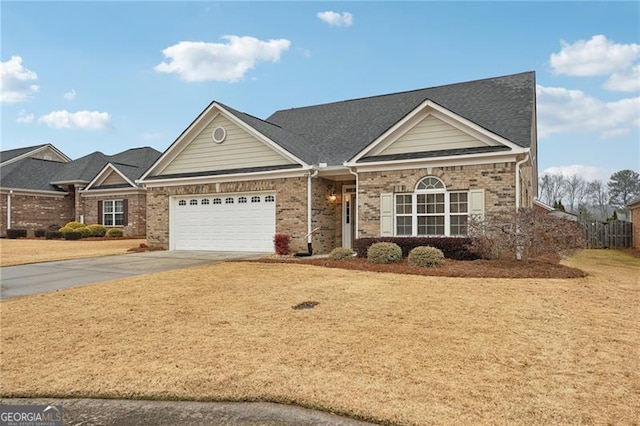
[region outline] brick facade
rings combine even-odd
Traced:
[[[169,248],[169,205],[170,197],[195,194],[203,195],[208,194],[245,193],[259,191],[276,191],[276,233],[285,233],[292,236],[291,249],[295,252],[308,250],[305,237],[307,230],[307,177],[295,177],[252,181],[219,183],[164,187],[147,189],[147,239],[150,244],[159,245],[165,248]],[[316,236],[318,243],[325,238]]]
[[[11,195],[11,228],[32,230],[39,229],[45,229],[52,225],[56,225],[61,226],[74,219],[74,198],[72,195],[62,196],[53,196],[20,194],[19,192]],[[0,235],[5,236],[7,227],[7,192],[3,191],[0,195]]]
[[[640,249],[640,202],[633,205],[630,209],[630,213],[633,231],[632,242],[632,246],[637,249]]]
[[[380,235],[380,193],[392,193],[413,192],[416,185],[421,179],[427,176],[435,176],[441,179],[448,190],[462,190],[485,189],[485,214],[511,209],[515,209],[515,163],[498,163],[477,165],[438,167],[423,169],[411,169],[395,171],[371,172],[363,172],[359,174],[358,207],[359,205],[358,217],[359,237],[374,237]]]
[[[106,196],[83,196],[81,204],[85,223],[90,224],[100,223],[101,221],[98,216],[98,204],[105,200],[127,200],[127,222],[123,228],[125,236],[145,236],[146,232],[146,210],[147,206],[146,197],[146,193],[142,192],[124,193]]]

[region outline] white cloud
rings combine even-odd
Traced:
[[[574,175],[580,176],[587,181],[591,181],[599,179],[604,181],[608,180],[611,174],[610,170],[593,166],[583,165],[570,165],[566,166],[556,166],[547,168],[539,175],[550,174],[561,174],[566,177]]]
[[[31,83],[38,79],[37,73],[23,66],[21,56],[12,56],[7,62],[0,62],[0,102],[14,103],[26,101],[39,90],[39,86]]]
[[[627,70],[625,70],[612,74],[606,82],[605,81],[604,87],[609,90],[629,92],[640,91],[640,65],[636,65]]]
[[[580,40],[572,44],[562,41],[560,52],[551,54],[550,61],[554,73],[572,76],[584,76],[607,75],[630,69],[640,57],[640,45],[635,43],[627,44],[617,44],[609,40],[603,35],[595,35],[589,40]]]
[[[331,11],[326,11],[322,12],[317,12],[317,18],[331,26],[346,27],[350,27],[353,23],[353,15],[348,12],[342,12],[342,13]]]
[[[191,82],[212,81],[235,82],[241,80],[250,69],[254,68],[257,62],[263,61],[278,62],[282,53],[288,50],[291,44],[290,40],[282,39],[263,41],[253,37],[229,35],[222,37],[228,43],[216,43],[184,41],[168,47],[162,51],[164,55],[169,61],[160,63],[154,68],[157,72],[172,73],[178,74],[181,79]]]
[[[20,110],[18,114],[16,121],[18,123],[26,124],[31,123],[34,121],[35,117],[33,113],[26,113],[28,112],[24,110]]]
[[[111,115],[105,112],[88,111],[69,112],[65,110],[61,110],[52,112],[39,118],[38,122],[54,128],[74,129],[93,130],[102,130],[111,127]]]
[[[541,139],[555,133],[597,133],[600,137],[605,138],[623,134],[632,128],[640,125],[640,97],[628,98],[612,102],[605,102],[590,96],[579,90],[569,90],[564,88],[546,87],[537,85],[538,135]]]
[[[67,100],[71,100],[75,99],[76,96],[76,92],[72,87],[71,91],[64,93],[64,98]]]

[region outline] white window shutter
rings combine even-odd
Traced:
[[[484,189],[469,190],[469,215],[477,220],[483,220],[484,216],[484,197],[485,193]]]
[[[393,193],[384,193],[380,195],[380,236],[393,236],[393,222],[394,224],[393,215]]]

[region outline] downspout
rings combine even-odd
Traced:
[[[355,230],[354,241],[359,238],[359,222],[358,218],[359,216],[359,177],[358,173],[352,170],[351,167],[347,167],[349,173],[355,176],[355,185],[356,203],[355,226]]]
[[[11,202],[13,191],[14,190],[10,190],[7,195],[7,212],[6,216],[7,224],[6,228],[8,231],[11,227]]]
[[[520,166],[524,163],[529,160],[529,153],[527,152],[523,160],[516,163],[515,168],[515,188],[516,192],[515,197],[515,206],[516,212],[519,211],[520,205],[521,184],[520,183]]]
[[[522,161],[516,162],[515,179],[515,185],[516,191],[515,198],[516,214],[519,210],[520,206],[520,195],[521,191],[520,182],[520,166],[524,163],[529,160],[529,154],[528,151]],[[522,257],[523,247],[519,243],[516,247],[516,259],[521,261]],[[517,221],[516,224],[516,238],[519,238],[520,228]]]
[[[312,247],[312,240],[314,232],[318,229],[312,229],[312,179],[318,175],[318,170],[311,169],[307,177],[307,236],[306,234],[307,239],[308,253],[311,256],[313,252]]]

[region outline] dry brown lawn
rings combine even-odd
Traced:
[[[498,279],[429,277],[343,270],[304,265],[253,263],[227,263],[130,278],[52,293],[7,300],[0,303],[2,340],[0,395],[5,396],[92,397],[210,400],[263,400],[301,404],[380,422],[414,424],[637,424],[639,411],[640,260],[617,251],[586,250],[568,261],[569,265],[589,271],[589,277],[570,279]],[[292,310],[292,306],[305,301],[320,302],[314,309]]]
[[[0,266],[4,267],[23,264],[91,257],[126,253],[128,249],[136,247],[147,241],[143,239],[133,239],[90,241],[84,240],[74,241],[34,239],[0,239]]]

